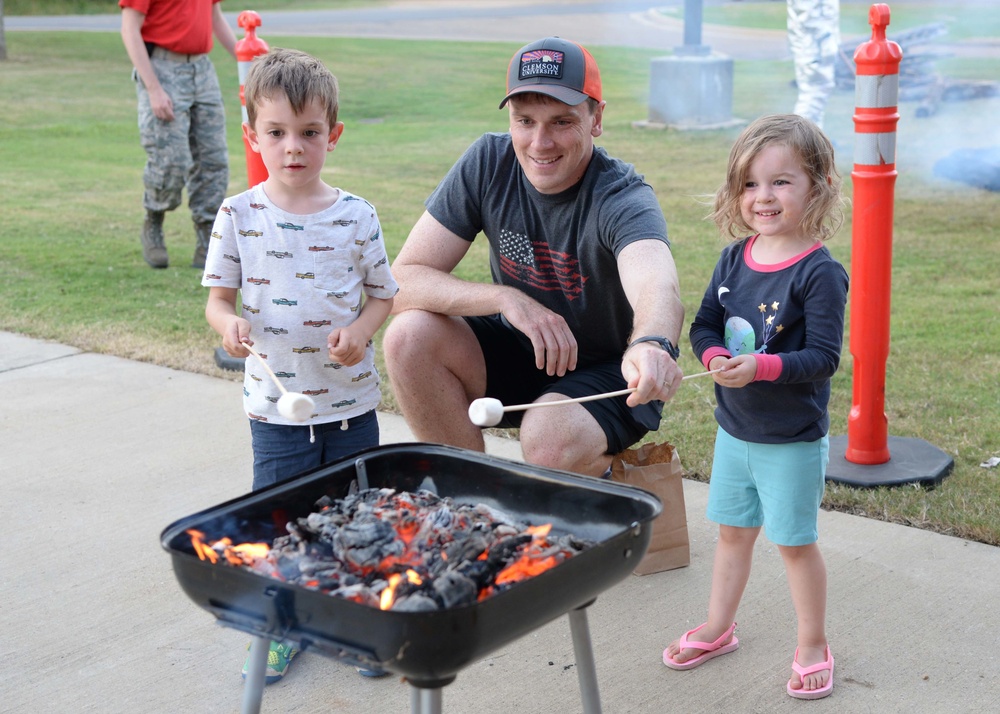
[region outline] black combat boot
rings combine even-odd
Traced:
[[[164,245],[163,226],[164,212],[147,211],[141,236],[141,241],[144,260],[153,268],[160,269],[168,267],[168,255]]]
[[[212,222],[206,222],[202,223],[195,223],[196,243],[196,247],[192,263],[192,268],[204,269],[205,263],[213,226]]]

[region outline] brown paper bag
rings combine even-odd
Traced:
[[[690,549],[682,480],[682,466],[676,449],[670,443],[654,444],[649,443],[620,453],[613,458],[611,480],[638,487],[657,495],[663,503],[663,511],[652,523],[652,534],[648,551],[633,572],[639,576],[687,566],[690,562]]]

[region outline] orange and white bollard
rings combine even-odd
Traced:
[[[869,13],[872,38],[858,47],[854,55],[856,67],[856,91],[854,168],[851,174],[854,188],[853,201],[851,277],[850,350],[854,358],[853,393],[852,406],[848,420],[848,437],[845,458],[852,463],[870,465],[887,463],[890,459],[885,411],[885,368],[889,350],[891,277],[896,138],[899,68],[903,53],[897,43],[886,40],[886,29],[890,21],[890,6],[879,3],[871,6]]]
[[[269,47],[266,42],[256,37],[256,28],[262,24],[259,14],[253,11],[243,11],[238,15],[237,25],[245,30],[245,37],[236,43],[235,48],[238,62],[239,90],[242,113],[242,120],[245,124],[248,120],[245,102],[244,89],[244,83],[252,62],[255,57],[268,53]],[[259,153],[254,152],[245,136],[243,138],[245,150],[248,178],[248,186],[252,188],[268,178],[268,172]]]

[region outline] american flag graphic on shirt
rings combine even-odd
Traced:
[[[540,242],[532,242],[526,235],[502,230],[499,241],[500,268],[503,273],[515,280],[541,290],[562,292],[568,300],[574,300],[581,295],[586,278],[579,273],[579,262],[577,258],[566,253],[551,250],[547,244]]]

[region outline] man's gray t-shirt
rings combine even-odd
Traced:
[[[598,146],[579,184],[559,194],[541,194],[529,183],[517,161],[509,134],[489,133],[477,140],[452,168],[426,202],[427,211],[447,229],[470,242],[482,231],[490,243],[491,274],[495,283],[518,288],[566,320],[579,345],[579,365],[620,360],[632,328],[633,312],[622,287],[616,260],[621,249],[637,240],[652,239],[667,242],[667,225],[652,189],[630,164],[610,157]]]

